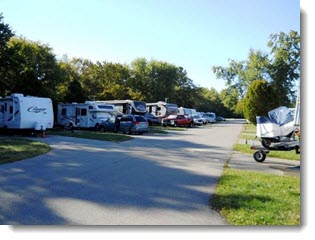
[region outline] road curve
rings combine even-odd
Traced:
[[[46,154],[25,160],[0,166],[0,224],[9,225],[31,224],[42,225],[52,224],[57,225],[225,225],[226,223],[217,212],[210,208],[209,201],[214,193],[218,180],[222,173],[224,164],[228,161],[232,153],[232,145],[236,142],[244,121],[238,120],[232,120],[196,128],[192,128],[182,132],[173,131],[166,135],[162,134],[136,136],[133,140],[121,143],[108,142],[56,136],[49,136],[37,140],[49,143],[53,150]]]

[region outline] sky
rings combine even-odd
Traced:
[[[213,87],[220,92],[225,86],[225,81],[221,79],[216,79],[211,66],[219,66],[228,67],[229,59],[236,60],[246,60],[250,49],[261,50],[268,53],[267,43],[271,34],[279,33],[282,31],[287,33],[291,30],[300,31],[300,2],[296,0],[155,0],[29,0],[0,0],[0,10],[3,14],[5,23],[9,24],[17,36],[23,36],[32,41],[39,41],[50,46],[59,59],[66,54],[69,58],[78,57],[96,61],[118,62],[124,64],[129,64],[137,58],[143,57],[149,60],[165,61],[185,69],[189,78],[198,86],[209,88]]]

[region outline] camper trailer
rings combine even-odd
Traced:
[[[58,103],[58,113],[57,120],[58,124],[65,127],[74,128],[98,128],[99,124],[106,120],[111,116],[118,114],[114,106],[109,104],[100,103],[93,101],[87,101],[84,103]]]
[[[146,106],[147,112],[151,113],[157,117],[158,117],[159,121],[160,123],[162,119],[167,117],[171,115],[177,115],[178,111],[178,107],[176,104],[163,102],[164,101],[159,101],[156,103],[147,103]]]
[[[19,93],[14,93],[9,96],[0,99],[0,128],[5,129],[15,129],[34,130],[43,131],[50,128],[53,128],[54,122],[54,118],[52,102],[51,98],[46,98],[30,96],[25,96]]]
[[[103,101],[96,101],[97,103],[106,104],[110,104],[115,106],[116,111],[121,112],[119,113],[125,114],[144,115],[146,112],[146,102],[142,101],[134,100],[105,100]]]

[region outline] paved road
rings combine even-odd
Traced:
[[[203,127],[190,129],[183,132],[175,132],[165,135],[151,135],[135,136],[134,140],[118,143],[54,136],[38,139],[51,144],[52,152],[26,160],[0,166],[0,224],[12,225],[25,224],[118,225],[221,225],[225,223],[219,214],[209,207],[209,200],[214,192],[217,182],[223,171],[223,166],[232,155],[232,146],[236,141],[241,129],[243,122],[235,120]]]

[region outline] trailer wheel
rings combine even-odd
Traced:
[[[253,155],[253,156],[255,160],[255,161],[259,162],[263,162],[266,158],[266,154],[265,152],[260,150],[261,151],[256,151]]]
[[[261,142],[263,146],[264,147],[268,149],[269,148],[271,144],[271,140],[266,138],[262,139],[262,142]]]

